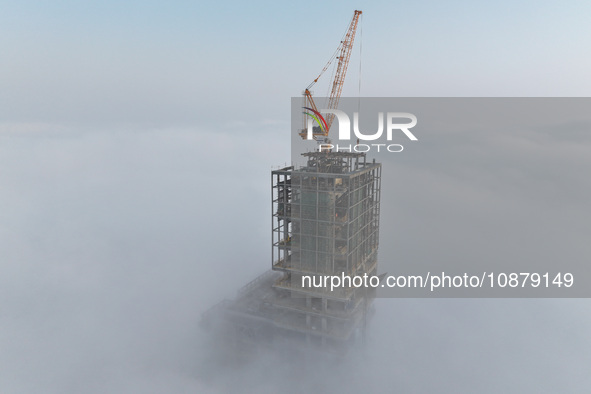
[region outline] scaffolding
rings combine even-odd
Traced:
[[[299,167],[291,166],[272,171],[272,269],[249,283],[240,290],[235,300],[221,303],[205,314],[222,316],[223,320],[230,323],[232,335],[240,337],[249,342],[256,341],[268,343],[286,340],[304,341],[318,348],[338,351],[364,334],[367,319],[371,313],[375,291],[364,287],[340,287],[334,290],[302,285],[301,276],[346,275],[350,276],[377,275],[377,256],[379,237],[381,174],[381,163],[367,161],[365,153],[339,152],[310,152],[302,155],[307,159],[306,165]]]
[[[302,287],[302,275],[313,276],[337,275],[358,276],[377,274],[377,254],[379,238],[379,225],[381,178],[381,164],[367,161],[365,154],[348,152],[310,152],[302,155],[308,159],[306,165],[299,168],[292,166],[272,171],[272,270],[284,273],[273,285],[279,294],[273,305],[284,310],[285,322],[283,327],[306,333],[307,341],[318,339],[321,344],[337,340],[347,340],[365,326],[362,322],[367,316],[369,306],[375,293],[365,288],[346,287],[330,290],[326,288]]]

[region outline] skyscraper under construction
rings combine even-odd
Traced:
[[[235,300],[222,302],[204,315],[204,324],[208,326],[217,325],[216,331],[240,347],[263,346],[279,346],[292,342],[308,344],[320,349],[341,351],[363,336],[375,293],[371,288],[346,286],[333,289],[302,284],[302,277],[334,275],[360,276],[377,274],[377,259],[379,232],[381,163],[369,162],[364,153],[338,152],[309,152],[302,155],[307,159],[306,164],[298,168],[292,166],[272,171],[272,270],[260,276],[240,290]]]
[[[225,344],[234,344],[233,349],[260,346],[278,347],[289,343],[308,344],[318,349],[341,351],[363,335],[375,295],[375,288],[346,285],[333,289],[310,282],[304,283],[303,279],[336,276],[358,277],[377,274],[379,229],[381,164],[367,161],[365,153],[325,151],[304,152],[304,165],[290,166],[272,172],[272,269],[249,283],[240,290],[236,299],[223,301],[204,314],[203,322],[206,327],[212,327]],[[317,126],[297,132],[304,139],[313,139],[317,142],[327,141],[335,113],[330,112],[326,119],[319,112],[310,89],[326,71],[333,60],[337,59],[326,110],[337,109],[361,11],[356,10],[338,48],[320,74],[304,91],[304,103],[305,115],[316,120]]]

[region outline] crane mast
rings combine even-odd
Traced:
[[[328,62],[319,75],[305,90],[304,94],[306,101],[306,106],[316,114],[319,114],[318,110],[313,98],[310,90],[331,64],[335,57],[338,61],[333,81],[331,85],[327,108],[332,110],[337,109],[343,86],[353,46],[355,36],[360,15],[363,13],[359,10],[355,10],[354,14],[343,40],[340,43],[335,53]],[[325,124],[314,128],[314,136],[322,136],[327,137],[331,126],[335,116],[334,114],[328,114]],[[306,130],[302,130],[299,135],[303,138],[306,138]]]

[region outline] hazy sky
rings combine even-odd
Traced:
[[[361,62],[361,96],[590,96],[591,90],[589,45],[591,5],[588,1],[406,2],[266,2],[116,1],[89,2],[59,1],[0,1],[0,393],[165,393],[230,392],[250,388],[252,392],[275,392],[278,385],[290,388],[386,391],[391,387],[402,392],[587,392],[591,323],[587,300],[380,300],[367,351],[335,367],[278,368],[272,379],[266,373],[278,364],[263,358],[244,368],[207,373],[208,346],[197,325],[201,313],[270,266],[270,169],[290,160],[290,97],[296,96],[316,77],[336,47],[356,7],[364,10],[362,23],[354,51],[343,95],[358,95]],[[456,173],[427,185],[428,175],[409,161],[404,165],[424,176],[419,193],[443,193],[452,205]],[[588,160],[562,158],[569,168],[580,168],[581,176],[563,180],[575,191],[585,190]],[[417,206],[401,218],[414,232],[430,224]],[[549,191],[562,174],[557,172],[542,182]],[[412,190],[406,189],[403,202],[412,201]],[[582,139],[582,149],[589,147],[589,139]],[[327,87],[319,82],[318,93]]]
[[[587,96],[591,88],[588,73],[591,63],[588,47],[591,31],[588,21],[591,5],[584,0],[563,2],[547,1],[527,1],[467,2],[462,1],[368,2],[361,7],[355,2],[285,2],[106,1],[98,2],[62,1],[2,1],[0,17],[2,60],[0,67],[0,115],[3,122],[80,122],[93,125],[108,122],[155,124],[168,127],[174,124],[216,126],[235,120],[248,120],[248,124],[266,119],[288,121],[288,98],[299,94],[318,74],[336,47],[355,9],[362,8],[363,16],[356,43],[362,43],[361,92],[363,96]],[[359,44],[354,50],[343,96],[357,95],[359,90]],[[319,83],[318,92],[323,94],[327,86]]]

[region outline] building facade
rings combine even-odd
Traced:
[[[236,342],[256,342],[268,345],[291,342],[310,344],[317,348],[340,351],[363,336],[376,291],[365,287],[345,286],[333,289],[319,285],[321,278],[332,275],[353,277],[366,275],[377,275],[379,234],[381,163],[369,162],[363,153],[341,152],[310,152],[303,154],[307,163],[299,168],[289,166],[272,172],[272,270],[260,276],[242,289],[235,300],[222,303],[216,309]]]

